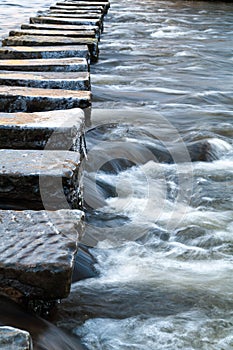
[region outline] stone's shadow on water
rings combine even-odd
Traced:
[[[86,350],[86,347],[82,345],[78,338],[58,328],[54,325],[47,321],[33,314],[27,312],[22,309],[16,304],[4,297],[0,297],[0,325],[6,325],[26,330],[31,334],[33,341],[33,349],[36,350]]]

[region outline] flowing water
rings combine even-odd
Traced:
[[[69,298],[60,305],[56,325],[71,331],[80,337],[89,350],[233,350],[233,161],[233,79],[232,74],[233,52],[233,4],[221,2],[112,0],[110,10],[105,22],[105,31],[100,44],[101,53],[99,62],[92,67],[93,113],[92,125],[87,133],[88,160],[83,163],[84,174],[87,227],[84,242],[94,247],[92,251],[98,262],[96,267],[100,273],[100,277],[75,283]],[[40,8],[49,2],[38,0],[31,6]],[[25,3],[25,10],[15,23],[21,22],[26,12],[32,9]],[[14,14],[16,10],[7,8],[8,0],[2,8]]]

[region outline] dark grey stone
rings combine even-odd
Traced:
[[[89,50],[87,45],[70,45],[72,46],[64,45],[59,46],[22,46],[4,47],[0,47],[0,59],[38,59],[71,58],[69,57],[83,58],[87,59],[87,62],[89,62],[90,58]]]
[[[1,350],[33,350],[32,340],[30,335],[27,331],[15,328],[8,326],[4,326],[0,327],[0,346]]]
[[[90,73],[78,72],[79,73],[73,72],[29,72],[23,71],[19,72],[15,71],[0,71],[0,85],[13,86],[24,86],[36,88],[56,89],[75,90],[82,90],[86,91],[90,90]]]
[[[85,58],[56,58],[54,59],[22,59],[0,60],[0,70],[18,71],[43,72],[85,72],[89,71],[89,67],[87,62]]]
[[[67,297],[70,290],[73,267],[75,255],[77,251],[78,243],[82,235],[84,227],[83,220],[83,213],[78,210],[38,211],[25,210],[27,211],[0,210],[0,292],[5,294],[15,300],[19,301],[23,298],[46,300],[53,300]]]
[[[8,208],[29,209],[42,210],[40,209],[53,210],[75,208],[81,208],[81,185],[79,176],[80,156],[78,152],[44,150],[46,151],[32,150],[7,150],[0,150],[0,208]]]
[[[31,35],[54,36],[59,36],[79,38],[86,38],[84,37],[91,38],[98,38],[98,36],[94,30],[76,31],[65,31],[61,29],[54,30],[28,29],[22,29],[18,31],[13,30],[9,32],[9,36],[14,36]]]
[[[5,112],[9,113],[14,112],[32,112],[49,111],[59,109],[81,108],[83,109],[89,107],[91,104],[91,93],[88,91],[79,91],[56,89],[44,89],[23,87],[9,86],[0,86],[0,112]]]
[[[0,113],[0,148],[5,149],[34,149],[41,150],[45,148],[47,149],[62,150],[81,150],[80,139],[84,135],[85,119],[83,110],[76,108],[75,109],[61,110],[47,112],[29,113]]]
[[[14,36],[6,38],[2,41],[3,46],[57,46],[70,45],[68,46],[76,45],[74,46],[81,45],[87,45],[88,47],[91,58],[92,61],[96,61],[98,58],[99,49],[98,51],[98,39],[94,38],[76,38],[60,36],[53,37],[47,36],[42,36],[24,35],[19,37],[18,36]],[[85,20],[84,23],[81,19],[81,22],[74,19],[62,19],[47,17],[37,17],[33,23],[37,23],[72,24],[85,24]],[[97,22],[89,24],[96,24]]]

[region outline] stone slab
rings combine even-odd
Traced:
[[[53,30],[59,31],[57,30],[64,32],[85,32],[94,31],[95,35],[93,36],[99,39],[100,39],[100,28],[97,26],[92,26],[76,25],[72,25],[52,24],[46,24],[41,23],[37,24],[22,24],[21,27],[22,30],[29,30],[27,29],[34,30],[39,30],[48,32],[49,31],[55,31]],[[49,36],[49,33],[45,34]],[[64,35],[64,34],[65,33],[61,34]]]
[[[84,134],[85,123],[85,119],[83,110],[76,108],[75,109],[48,111],[50,112],[26,113],[0,113],[0,148],[5,149],[33,149],[42,150],[46,147],[47,150],[71,150],[78,151],[82,149],[81,140]]]
[[[39,11],[38,14],[48,13],[52,13],[73,14],[80,14],[84,15],[88,17],[89,14],[96,14],[100,15],[103,14],[103,10],[101,7],[97,8],[92,7],[92,8],[85,8],[80,9],[80,7],[73,8],[69,7],[63,8],[58,8],[54,7],[56,8],[50,8],[49,10],[43,11]]]
[[[98,6],[93,5],[87,6],[75,5],[71,6],[59,5],[52,5],[51,7],[50,5],[50,10],[77,10],[77,9],[81,11],[99,11],[103,13],[104,11],[104,7],[102,5]]]
[[[65,45],[59,46],[31,46],[33,47],[27,46],[1,47],[0,48],[0,59],[50,59],[59,58],[78,57],[87,59],[87,62],[89,62],[90,58],[89,50],[87,45],[76,45],[78,46],[72,45],[71,46]]]
[[[14,150],[4,149],[0,151],[0,209],[5,209],[17,208],[15,209],[53,210],[75,208],[81,208],[81,201],[79,183],[79,177],[80,155],[78,152],[65,151],[61,150],[57,151],[45,150]]]
[[[94,38],[76,38],[60,36],[53,37],[47,36],[40,36],[24,35],[20,37],[16,36],[5,38],[2,42],[3,46],[31,46],[29,47],[36,46],[59,46],[70,45],[68,46],[76,45],[74,46],[80,45],[84,45],[88,46],[89,54],[90,52],[90,57],[92,61],[97,61],[99,52],[98,45],[98,39]],[[47,23],[76,24],[81,24],[78,22],[76,23],[76,20],[69,21],[69,19],[65,20],[59,20],[56,18],[52,18],[48,17],[43,19],[41,16],[41,22],[37,23]]]
[[[83,233],[83,213],[78,210],[38,211],[24,211],[0,210],[0,292],[9,296],[13,299],[19,300],[24,297],[31,299],[50,300],[64,298],[69,294],[75,255],[77,251],[77,244]]]
[[[0,70],[20,71],[49,72],[89,72],[89,67],[85,58],[60,58],[58,59],[24,59],[0,60]]]
[[[81,108],[83,109],[88,108],[91,104],[91,93],[88,91],[80,91],[53,89],[45,89],[22,87],[18,87],[0,86],[0,112],[5,112],[9,113],[14,112],[39,112],[55,110],[60,109]]]
[[[74,90],[78,91],[79,90],[88,91],[91,89],[90,80],[90,73],[81,72],[75,73],[77,72],[31,72],[23,71],[19,72],[15,71],[0,71],[0,85],[13,86],[24,86],[36,88],[57,89]]]
[[[36,17],[31,17],[30,19],[30,23],[53,23],[51,24],[57,23],[64,24],[83,25],[90,25],[95,26],[102,27],[102,23],[99,19],[85,18],[73,18],[46,16],[38,16]]]
[[[4,326],[0,327],[0,349],[3,350],[33,350],[33,346],[32,341],[30,334],[26,331],[8,326]]]
[[[86,38],[84,37],[91,38],[99,38],[99,37],[94,30],[78,31],[70,31],[58,29],[56,30],[50,30],[32,29],[22,29],[18,31],[14,30],[10,31],[9,36],[14,36],[31,35],[54,36],[59,36],[79,38]]]
[[[39,17],[49,17],[62,18],[69,19],[69,18],[89,20],[102,21],[103,21],[103,15],[101,12],[100,14],[96,13],[92,13],[88,12],[88,14],[86,14],[78,13],[77,11],[73,12],[70,11],[62,12],[51,11],[47,10],[49,11],[44,11],[43,13],[36,15]]]

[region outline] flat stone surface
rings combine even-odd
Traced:
[[[68,18],[64,17],[64,18],[60,16],[56,17],[50,16],[39,16],[35,17],[31,17],[30,19],[30,23],[57,23],[64,24],[83,25],[92,25],[100,27],[103,25],[99,19],[85,18]]]
[[[97,38],[99,37],[96,32],[97,31],[92,30],[78,31],[72,31],[57,29],[59,30],[50,30],[32,29],[22,29],[18,31],[13,30],[9,32],[9,36],[14,36],[31,35],[54,36],[61,36],[68,37],[83,38],[87,37],[90,38]]]
[[[31,46],[33,47],[27,46],[1,47],[0,48],[0,59],[48,59],[72,57],[81,58],[86,58],[89,63],[90,56],[89,51],[87,45],[76,45],[78,46],[72,45],[71,46],[65,45],[59,46]]]
[[[103,13],[103,9],[101,7],[99,8],[93,8],[95,7],[89,8],[85,8],[80,9],[80,7],[73,8],[69,7],[63,8],[58,8],[54,7],[56,8],[50,8],[49,10],[43,11],[39,11],[38,14],[48,13],[52,13],[73,14],[81,14],[86,16],[87,18],[89,14],[101,14]]]
[[[0,60],[0,70],[22,71],[47,72],[88,72],[89,68],[86,59],[82,58],[77,58],[73,58],[45,59],[24,59]]]
[[[0,349],[3,350],[33,350],[32,340],[30,334],[26,331],[8,326],[3,326],[1,327],[0,328]]]
[[[97,6],[93,5],[87,6],[75,5],[71,6],[67,6],[64,4],[62,5],[54,5],[50,6],[50,9],[53,10],[72,10],[89,11],[99,11],[103,13],[104,11],[103,5]]]
[[[84,14],[76,12],[72,12],[68,11],[64,13],[65,12],[58,12],[58,13],[55,11],[47,11],[37,15],[39,16],[37,17],[49,17],[62,18],[69,19],[69,18],[73,19],[78,19],[93,20],[98,21],[98,20],[102,21],[103,17],[103,15],[101,12],[100,14],[92,13],[88,12],[88,14]]]
[[[78,152],[62,151],[16,150],[0,150],[0,209],[8,208],[31,209],[39,210],[44,209],[49,210],[53,210],[73,208],[80,208],[79,177],[80,156]]]
[[[76,38],[60,36],[53,37],[47,36],[42,36],[24,35],[22,36],[14,36],[6,38],[2,41],[3,46],[60,46],[69,45],[69,46],[73,45],[77,46],[78,45],[87,45],[92,60],[95,61],[98,59],[98,52],[99,54],[98,45],[98,39],[94,38]],[[38,17],[39,21],[38,23],[51,23],[72,24],[82,24],[74,19],[62,19],[47,17]],[[40,21],[41,18],[41,22]]]
[[[75,31],[92,31],[99,32],[99,28],[98,26],[80,25],[72,25],[52,24],[47,24],[39,23],[31,24],[26,23],[21,25],[21,29],[23,30],[28,29],[35,29],[46,30],[46,31],[50,30]]]
[[[77,90],[81,90],[86,91],[90,90],[90,73],[81,72],[75,73],[77,72],[31,72],[23,71],[19,72],[11,71],[0,71],[0,85],[15,86],[24,86],[38,88],[54,89]]]
[[[5,112],[9,113],[14,112],[32,112],[49,111],[59,109],[82,108],[88,108],[91,104],[91,93],[88,91],[79,91],[55,89],[45,89],[22,87],[0,86],[0,112]]]
[[[83,213],[78,210],[38,211],[24,211],[2,210],[0,212],[0,291],[17,300],[24,296],[31,299],[52,300],[66,297],[69,293],[74,262],[74,258],[77,251],[77,244],[83,233]]]
[[[5,149],[34,149],[41,150],[45,148],[47,149],[62,150],[79,150],[81,146],[80,143],[80,138],[84,135],[85,119],[83,110],[76,108],[75,109],[59,110],[47,112],[29,113],[0,113],[0,148]]]

